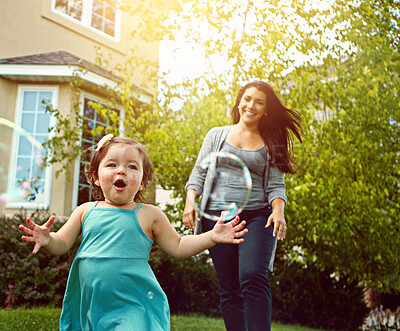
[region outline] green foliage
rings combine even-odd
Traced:
[[[157,279],[168,297],[170,308],[172,314],[183,313],[197,313],[209,316],[219,316],[219,291],[218,282],[215,271],[208,254],[201,254],[197,256],[184,259],[178,259],[171,256],[155,246],[150,256],[149,262],[153,269]]]
[[[338,277],[333,270],[322,270],[317,267],[315,263],[304,263],[294,260],[284,260],[278,255],[275,264],[275,269],[271,283],[271,289],[273,300],[273,319],[285,323],[298,324],[311,327],[342,331],[355,331],[359,329],[368,311],[363,300],[363,295],[364,291],[356,281],[352,281],[349,277],[342,275]]]
[[[204,137],[211,127],[226,125],[229,120],[226,116],[226,110],[220,96],[213,94],[206,97],[197,103],[187,103],[184,108],[171,114],[148,136],[146,140],[152,162],[153,162],[158,182],[164,189],[174,189],[174,198],[179,198],[181,202],[174,205],[169,205],[166,211],[173,223],[180,222],[186,194],[184,188],[194,165]]]
[[[146,72],[148,78],[147,83],[152,84],[155,75],[154,70],[155,64],[144,59],[139,60],[132,50],[126,55],[127,60],[112,67],[110,65],[110,59],[103,55],[100,49],[97,49],[96,65],[107,73],[115,82],[117,86],[102,86],[92,87],[99,96],[103,96],[103,100],[96,102],[89,100],[88,104],[97,114],[98,120],[103,124],[93,128],[82,112],[80,100],[83,81],[81,77],[88,69],[80,68],[76,73],[70,84],[71,90],[71,108],[69,113],[65,114],[48,104],[46,110],[52,114],[56,120],[55,126],[50,128],[50,139],[44,142],[44,147],[50,151],[44,160],[44,166],[56,164],[61,166],[55,173],[56,177],[63,173],[69,181],[73,174],[73,163],[92,146],[82,139],[98,142],[104,134],[112,133],[116,136],[122,135],[133,138],[146,145],[146,138],[159,123],[161,110],[152,102],[146,103],[139,100],[141,94],[149,96],[147,92],[133,84],[133,76],[139,67]],[[124,110],[124,117],[120,118],[119,111]]]
[[[30,307],[44,305],[60,306],[63,298],[69,270],[71,264],[77,249],[77,244],[68,253],[61,256],[51,256],[41,251],[36,255],[32,254],[33,245],[21,240],[22,231],[18,227],[19,224],[25,224],[26,215],[22,212],[11,218],[3,216],[0,219],[0,249],[2,252],[2,258],[0,261],[0,302],[5,303],[8,293],[8,285],[13,284],[13,296],[15,300],[14,306],[23,306]],[[40,211],[36,211],[29,217],[35,222],[41,224],[48,219],[50,215],[46,212]],[[53,226],[53,230],[57,230],[62,224],[56,221]]]
[[[320,270],[315,263],[305,264],[297,261],[283,260],[280,254],[276,259],[274,273],[270,276],[271,289],[273,300],[273,320],[287,324],[297,324],[317,328],[342,331],[357,331],[368,311],[363,301],[364,289],[360,287],[358,283],[343,275],[339,277],[335,275],[334,270]],[[198,313],[209,316],[219,316],[219,300],[218,281],[208,253],[185,259],[179,259],[172,257],[157,247],[155,247],[150,256],[150,263],[161,286],[166,293],[168,298],[172,314]]]
[[[61,164],[61,169],[58,169],[55,174],[57,178],[61,173],[65,173],[68,179],[71,180],[71,174],[69,168],[72,162],[79,156],[81,151],[77,148],[81,135],[81,131],[83,127],[83,119],[79,112],[78,104],[76,104],[70,114],[63,116],[58,109],[56,109],[51,106],[47,106],[46,111],[50,112],[57,120],[57,124],[54,128],[50,128],[49,131],[53,131],[53,135],[51,139],[46,140],[42,146],[50,151],[44,159],[44,166],[57,163]]]
[[[399,77],[400,68],[399,35],[400,19],[398,1],[364,0],[353,2],[337,0],[329,7],[306,1],[239,2],[207,1],[187,3],[183,7],[174,1],[168,6],[154,0],[152,10],[140,12],[144,21],[136,32],[150,39],[182,37],[189,42],[197,43],[202,48],[209,63],[214,55],[229,57],[231,66],[224,71],[209,65],[205,74],[195,79],[170,84],[165,76],[160,78],[160,103],[142,107],[132,101],[128,86],[122,96],[113,99],[117,104],[122,102],[129,109],[126,134],[147,144],[161,187],[174,190],[174,198],[180,199],[179,203],[168,207],[167,212],[174,223],[180,224],[185,194],[183,189],[194,163],[204,137],[209,128],[230,123],[225,114],[243,81],[255,79],[269,80],[287,106],[300,110],[303,120],[305,146],[295,146],[295,159],[298,171],[296,175],[286,177],[288,201],[286,209],[288,228],[287,239],[281,244],[280,253],[286,258],[292,256],[293,249],[301,250],[303,264],[310,270],[314,270],[312,279],[326,282],[331,274],[340,275],[338,284],[330,283],[327,288],[350,286],[356,292],[355,283],[375,287],[382,291],[399,290],[400,222],[400,120]],[[168,106],[178,98],[186,102],[180,111],[172,112]],[[320,270],[327,272],[319,279],[315,275]],[[144,2],[137,2],[138,9],[143,9]],[[204,33],[198,33],[200,25]],[[234,26],[233,21],[241,23]]]
[[[199,119],[208,124],[196,127],[190,119],[180,114],[157,132],[159,155],[153,153],[162,187],[174,189],[174,196],[182,200],[167,211],[175,222],[179,222],[184,203],[183,189],[205,134],[212,125],[205,117],[209,108],[202,108],[209,98],[223,109],[231,102],[241,82],[256,78],[269,80],[287,106],[300,110],[303,120],[305,146],[295,146],[295,152],[298,174],[286,177],[288,202],[286,213],[290,228],[283,246],[283,254],[289,254],[293,247],[300,246],[306,258],[306,263],[314,263],[322,270],[332,270],[380,290],[390,291],[399,275],[400,237],[400,103],[398,86],[400,69],[399,36],[400,21],[398,4],[393,2],[364,0],[357,2],[334,2],[331,8],[324,6],[311,6],[299,1],[264,4],[269,10],[259,11],[261,4],[250,2],[247,7],[237,4],[215,1],[188,5],[168,22],[177,26],[185,26],[184,39],[199,43],[208,57],[224,53],[232,60],[232,67],[219,76],[210,68],[203,77],[176,84],[169,90],[160,85],[168,101],[180,93],[187,102],[181,112],[187,115],[193,107]],[[231,27],[233,16],[244,23],[244,31]],[[211,31],[198,36],[197,30],[200,22]],[[165,25],[166,35],[180,34],[170,26]],[[228,122],[228,118],[219,120],[214,126],[222,125]],[[303,53],[303,63],[293,60]],[[283,19],[278,25],[276,17]],[[182,124],[179,115],[187,122]]]
[[[351,278],[375,286],[381,290],[388,291],[399,286],[398,277],[400,270],[399,258],[400,222],[400,117],[398,89],[400,66],[400,55],[393,46],[399,43],[398,32],[399,13],[387,2],[375,2],[361,1],[357,5],[338,2],[335,8],[338,13],[330,24],[334,26],[346,23],[346,31],[337,35],[338,40],[350,43],[351,47],[345,51],[342,44],[332,45],[330,54],[323,59],[318,67],[312,66],[304,67],[292,73],[290,77],[295,83],[287,98],[292,106],[299,109],[312,109],[309,115],[303,111],[306,149],[299,147],[295,151],[299,174],[287,178],[289,201],[286,212],[290,228],[284,248],[286,254],[292,247],[300,245],[308,261],[315,260],[321,269],[334,270]]]

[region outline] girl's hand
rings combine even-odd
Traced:
[[[44,247],[48,245],[50,240],[50,228],[56,219],[54,215],[48,219],[48,221],[41,226],[38,225],[32,221],[27,216],[26,222],[29,228],[28,228],[23,225],[19,225],[20,230],[29,236],[22,236],[21,239],[28,242],[36,242],[32,253],[35,254],[39,251],[41,247]]]
[[[286,234],[286,222],[284,216],[283,211],[275,210],[274,209],[272,213],[269,217],[267,223],[265,227],[269,227],[273,222],[274,224],[274,229],[273,234],[274,238],[278,233],[278,240],[282,240],[285,238]]]
[[[228,243],[239,244],[245,240],[241,237],[248,232],[248,229],[244,229],[246,222],[244,221],[240,222],[239,216],[236,216],[234,219],[226,223],[222,220],[217,221],[212,231],[212,240],[216,243]],[[228,212],[222,212],[220,218],[221,217]]]

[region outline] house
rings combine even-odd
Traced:
[[[46,103],[59,110],[63,116],[68,116],[73,106],[73,93],[70,83],[78,72],[83,82],[80,88],[79,102],[80,112],[92,126],[102,125],[101,118],[91,106],[91,101],[100,102],[107,97],[99,87],[106,85],[111,86],[118,84],[118,78],[103,68],[95,64],[99,53],[110,55],[108,58],[112,65],[125,62],[131,49],[139,50],[134,54],[158,63],[158,43],[145,43],[130,34],[139,23],[138,18],[115,7],[115,1],[95,0],[22,0],[16,1],[0,0],[0,16],[2,23],[0,29],[0,151],[2,156],[0,160],[0,213],[10,215],[22,208],[28,210],[47,209],[58,215],[69,215],[74,208],[82,202],[90,200],[90,190],[82,174],[83,160],[76,160],[72,173],[72,180],[68,181],[65,175],[55,176],[57,166],[50,166],[44,169],[40,168],[43,153],[41,145],[51,134],[48,129],[55,125],[55,120],[46,109]],[[139,72],[135,72],[133,88],[137,99],[147,103],[157,90],[156,82],[150,82]],[[85,132],[82,132],[82,144],[96,144],[93,140],[85,138]],[[124,108],[120,108],[120,116],[123,117]],[[33,178],[37,178],[32,188]]]

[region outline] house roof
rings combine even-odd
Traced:
[[[77,66],[91,71],[104,77],[112,79],[117,81],[121,80],[118,76],[114,75],[108,71],[95,64],[80,58],[68,52],[64,51],[59,51],[55,52],[51,52],[10,58],[0,59],[0,64],[14,64],[37,65],[62,65]]]
[[[79,68],[85,71],[80,77],[98,85],[106,84],[113,85],[122,81],[120,77],[110,72],[95,64],[80,58],[66,51],[58,51],[10,58],[0,59],[0,76],[6,76],[10,79],[15,80],[23,80],[27,79],[33,81],[41,82],[49,80],[43,77],[51,77],[58,81],[66,81],[74,76],[74,70]],[[140,90],[137,85],[132,84],[132,90]]]
[[[24,56],[2,59],[0,59],[0,63],[9,64],[80,64],[80,59],[72,54],[64,51],[60,51],[58,52],[53,52]]]

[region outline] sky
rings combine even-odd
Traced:
[[[168,82],[181,82],[188,78],[195,78],[201,76],[207,68],[206,58],[203,50],[200,45],[185,42],[184,40],[162,40],[159,45],[159,61],[160,71],[166,71],[170,70],[171,74],[167,75]],[[227,61],[221,56],[215,55],[211,55],[210,57],[214,72],[218,74],[222,73],[229,65]]]
[[[159,47],[159,63],[160,73],[169,71],[170,73],[165,76],[167,83],[172,84],[178,84],[183,82],[186,80],[196,78],[202,75],[207,70],[207,61],[203,49],[198,45],[191,43],[187,43],[182,40],[170,40],[166,41],[161,41]],[[211,55],[210,57],[214,72],[217,74],[221,74],[229,65],[221,56]],[[183,106],[183,101],[177,100],[169,106],[174,110],[178,110]]]
[[[160,44],[159,62],[160,70],[165,72],[171,69],[171,74],[167,77],[170,82],[179,82],[183,80],[188,76],[192,77],[196,77],[202,74],[206,68],[204,53],[201,48],[195,45],[189,45],[182,42],[174,41],[161,41]],[[175,49],[179,51],[174,51]]]
[[[201,43],[219,40],[212,34],[214,30],[210,30],[209,25],[201,19],[191,16],[190,11],[191,1],[178,0],[183,8],[183,19],[173,14],[172,23],[177,21],[184,25],[176,29],[175,40],[162,40],[159,45],[159,63],[160,73],[166,80],[168,84],[179,84],[201,76],[205,73],[221,77],[225,77],[223,81],[230,81],[231,64],[223,55],[227,52],[222,51],[220,55],[210,54],[206,57]],[[295,42],[297,33],[295,27],[299,28],[312,35],[317,33],[310,27],[310,23],[319,23],[330,18],[326,16],[322,12],[313,16],[300,18],[296,15],[296,25],[289,25],[291,46],[286,51],[286,56],[294,60],[293,65],[281,73],[284,75],[289,74],[294,68],[299,67],[307,62],[317,66],[325,56],[332,53],[332,49],[337,43],[336,33],[335,29],[346,29],[346,26],[337,26],[332,30],[326,27],[322,30],[321,24],[317,24],[317,29],[322,31],[319,42],[323,42],[327,47],[324,53],[318,56],[314,54],[304,54],[298,50]],[[332,5],[335,0],[304,0],[304,8],[306,12],[317,10],[326,11],[333,15]],[[233,14],[233,19],[229,21],[229,31],[235,31],[240,37],[243,26],[243,9],[246,5],[248,0],[232,0],[242,4],[236,16]],[[252,11],[249,11],[246,20],[246,27],[253,33],[252,27],[256,26],[257,18]],[[201,41],[194,38],[192,42],[188,42],[185,38],[185,32],[192,28],[196,30]],[[177,98],[169,107],[174,110],[178,110],[182,108],[184,101]],[[250,47],[244,57],[250,61],[258,58],[258,53],[250,51]],[[266,8],[264,0],[252,0],[257,9]],[[341,43],[341,49],[355,51],[349,43]],[[279,21],[284,19],[278,14],[271,19],[279,25]],[[279,0],[281,4],[292,0]],[[186,91],[182,91],[182,97],[184,100]],[[162,73],[170,71],[165,77]],[[188,33],[193,37],[194,33]],[[191,27],[186,29],[185,25]],[[162,102],[162,95],[160,101]]]
[[[170,74],[166,76],[167,82],[176,83],[180,83],[189,78],[193,78],[201,76],[207,69],[208,64],[204,52],[200,45],[192,43],[190,44],[185,41],[184,33],[180,33],[186,29],[184,27],[177,31],[175,40],[167,40],[161,41],[159,57],[160,72],[170,70]],[[226,71],[229,65],[227,61],[221,56],[211,56],[210,59],[213,71],[218,75]],[[326,9],[331,6],[332,0],[306,0],[305,5],[311,8]],[[212,37],[208,28],[207,24],[204,25],[200,22],[192,20],[187,21],[187,24],[196,26],[199,30],[199,36],[205,36],[205,40]],[[238,15],[231,22],[233,30],[241,30],[243,23],[243,17],[238,17],[242,15]],[[304,60],[303,55],[294,50],[293,58],[298,62],[294,65],[299,66]],[[188,10],[191,2],[178,0],[184,11]],[[249,26],[253,25],[254,16],[247,16],[247,23]],[[245,5],[248,0],[234,0],[242,3]],[[261,0],[254,0],[256,3]]]

